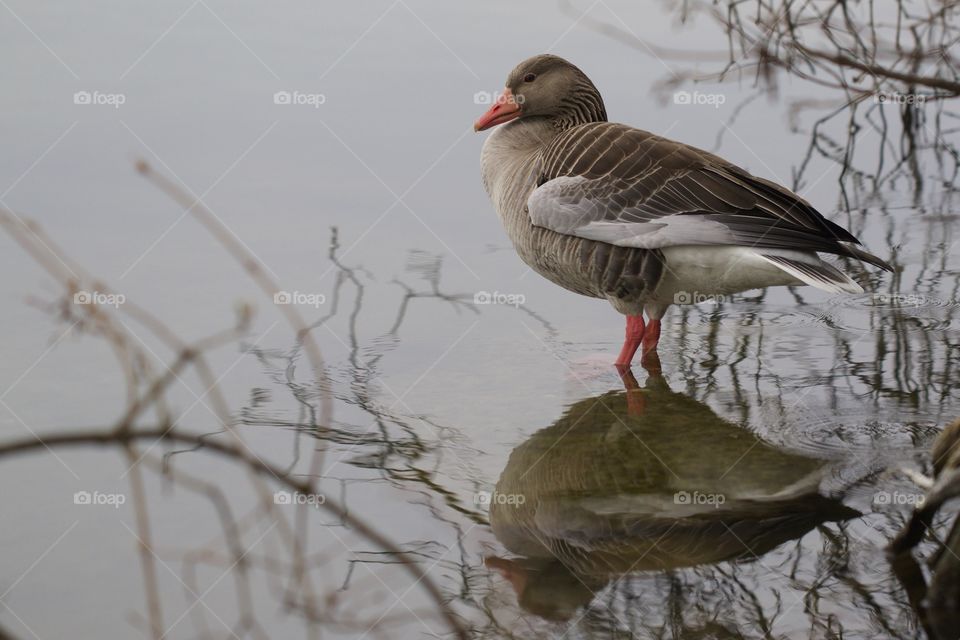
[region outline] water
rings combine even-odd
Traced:
[[[211,350],[210,365],[235,427],[259,458],[299,479],[320,475],[319,492],[412,554],[475,637],[923,637],[909,600],[882,553],[920,494],[895,468],[924,468],[931,439],[960,411],[957,252],[949,165],[934,148],[916,152],[921,184],[905,168],[873,190],[870,181],[815,152],[799,181],[801,194],[898,268],[894,275],[847,265],[869,293],[838,297],[808,288],[748,292],[723,303],[670,309],[661,332],[661,373],[636,370],[640,390],[629,393],[608,363],[619,348],[623,320],[605,302],[576,297],[542,280],[515,257],[480,185],[476,92],[497,90],[514,63],[549,47],[585,68],[603,92],[611,118],[713,149],[750,170],[790,185],[808,150],[810,118],[797,133],[785,127],[791,99],[834,95],[795,81],[782,85],[779,99],[735,107],[758,92],[749,79],[721,85],[721,107],[666,104],[650,87],[687,64],[657,61],[598,33],[549,2],[456,8],[427,2],[371,3],[346,10],[299,3],[276,8],[214,2],[124,6],[11,3],[0,28],[10,57],[28,63],[6,67],[5,152],[0,159],[0,202],[36,222],[79,264],[192,342],[231,325],[238,302],[251,301],[257,313],[244,337]],[[145,444],[144,497],[138,500],[129,460],[117,446],[59,449],[0,459],[6,526],[0,528],[0,626],[19,637],[132,637],[150,634],[135,504],[146,504],[165,637],[208,635],[251,637],[415,637],[447,633],[427,594],[390,555],[325,510],[285,505],[263,508],[255,481],[236,463],[179,443]],[[0,431],[3,440],[113,426],[127,401],[124,375],[101,336],[56,316],[63,288],[4,234]],[[311,369],[279,311],[197,221],[132,169],[137,158],[187,186],[288,291],[324,297],[322,305],[299,305],[328,364],[334,416],[324,425]],[[724,49],[725,37],[703,21],[682,27],[658,9],[613,1],[591,8],[590,17],[697,50]],[[186,369],[170,388],[168,404],[180,430],[228,443],[209,381]],[[177,354],[122,308],[114,312],[156,375]],[[238,564],[215,505],[189,478],[212,482],[225,496],[245,560]],[[880,137],[863,134],[852,163],[862,171],[875,167]],[[77,91],[124,94],[122,106],[74,104]],[[323,96],[323,105],[274,104],[277,91]],[[523,297],[523,305],[473,305],[479,291]],[[123,505],[74,504],[79,491],[123,496]],[[271,493],[284,488],[268,477],[263,485]],[[300,556],[289,543],[304,534]]]

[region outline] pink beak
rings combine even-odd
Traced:
[[[475,121],[474,126],[475,131],[479,132],[519,117],[521,113],[521,107],[517,102],[509,88],[505,88],[502,94],[498,96],[496,101],[491,108]]]

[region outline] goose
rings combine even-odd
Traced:
[[[822,253],[854,258],[890,271],[890,264],[862,249],[852,233],[825,218],[806,200],[774,182],[756,176],[712,153],[626,125],[608,122],[604,102],[593,82],[577,67],[559,56],[544,54],[527,59],[511,71],[501,94],[474,125],[475,132],[496,128],[482,144],[481,169],[484,186],[518,255],[528,266],[552,282],[575,293],[607,300],[626,317],[626,336],[615,366],[627,369],[641,345],[642,357],[656,350],[663,315],[670,304],[692,304],[707,298],[772,286],[809,285],[834,293],[860,293],[864,290],[846,274],[817,256]]]
[[[721,417],[702,401],[671,389],[662,374],[653,374],[635,391],[613,391],[579,400],[552,424],[532,434],[512,451],[494,489],[489,509],[490,526],[497,539],[514,557],[486,556],[483,563],[503,576],[515,590],[521,607],[549,619],[568,619],[607,584],[628,573],[673,570],[760,557],[787,541],[798,539],[823,522],[848,520],[861,514],[843,504],[842,495],[830,495],[822,484],[836,469],[835,463],[812,455],[785,450],[758,438],[748,437],[742,426]],[[645,399],[643,412],[631,412],[630,394],[641,393]]]

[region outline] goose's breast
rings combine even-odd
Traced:
[[[532,224],[527,207],[529,196],[537,186],[542,161],[540,152],[549,133],[525,129],[517,125],[507,125],[491,135],[484,144],[481,163],[484,184],[505,229],[520,258],[535,271],[555,284],[582,295],[615,300],[628,300],[634,303],[649,295],[660,276],[662,265],[658,252],[612,245],[561,233]]]

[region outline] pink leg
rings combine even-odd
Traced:
[[[657,347],[661,331],[661,323],[660,319],[651,319],[647,325],[647,329],[642,340],[641,364],[651,374],[655,373],[659,374],[661,370],[660,360],[657,351]]]
[[[629,366],[617,365],[617,369],[620,375],[626,391],[627,409],[628,416],[639,416],[644,413],[646,406],[646,397],[643,390],[640,387],[630,367]]]
[[[660,356],[657,352],[657,343],[660,342],[660,319],[651,320],[647,326],[647,330],[643,337],[643,351],[640,352],[640,364],[648,373],[652,375],[660,373]]]
[[[661,331],[661,319],[650,319],[647,329],[642,338],[643,353],[645,354],[652,351],[656,351]]]
[[[636,352],[644,339],[645,329],[645,325],[642,315],[626,316],[626,325],[625,340],[621,351],[615,363],[616,367],[629,367]]]

